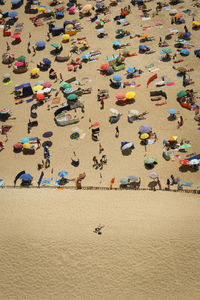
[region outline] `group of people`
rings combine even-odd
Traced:
[[[95,169],[101,168],[99,169],[102,170],[104,165],[108,164],[107,163],[107,158],[105,154],[104,153],[98,162],[98,160],[96,156],[93,157],[93,167],[95,167]]]

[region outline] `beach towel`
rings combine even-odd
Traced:
[[[33,98],[29,98],[31,99],[28,99],[27,98],[26,103],[29,103],[33,101],[35,99]]]
[[[9,81],[3,84],[6,86],[12,83],[12,80]]]
[[[154,24],[156,26],[163,25],[163,22],[161,21],[155,21]]]
[[[60,97],[57,97],[53,99],[51,104],[59,104],[60,102]]]
[[[167,85],[165,86],[171,86],[175,85],[175,82],[169,82],[165,84]]]
[[[157,78],[157,74],[156,74],[152,76],[148,79],[147,84],[147,88],[148,86],[153,80]]]
[[[191,187],[193,184],[193,183],[183,181],[182,184],[182,186],[187,186]]]

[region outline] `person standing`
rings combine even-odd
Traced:
[[[100,104],[101,104],[101,108],[99,109],[103,110],[104,108],[104,101],[105,100],[101,99]]]
[[[115,136],[117,139],[119,136],[119,129],[117,125],[115,128],[116,131]]]

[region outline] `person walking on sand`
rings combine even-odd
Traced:
[[[170,179],[168,177],[167,182],[167,187],[169,191],[170,189]]]
[[[64,81],[61,73],[59,74],[60,76],[60,80],[63,81]]]
[[[119,129],[117,125],[115,128],[116,131],[115,136],[117,139],[119,136]]]
[[[47,42],[51,40],[51,37],[49,31],[47,34]]]
[[[37,138],[37,148],[38,150],[41,146],[41,142],[39,138]]]
[[[34,46],[32,46],[33,52],[33,56],[37,55],[36,54],[36,50]]]
[[[99,153],[100,155],[102,151],[103,153],[104,149],[101,144],[100,142],[99,145]]]
[[[103,110],[104,108],[104,101],[105,100],[101,99],[100,104],[101,104],[101,108],[99,109]]]

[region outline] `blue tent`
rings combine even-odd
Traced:
[[[17,17],[18,16],[18,12],[14,11],[12,11],[8,13],[8,17],[13,18]]]
[[[186,159],[186,160],[190,161],[194,159],[200,159],[200,154],[196,155]]]
[[[33,95],[33,91],[30,83],[26,83],[15,87],[15,91],[22,89],[22,97],[27,97]]]
[[[182,55],[187,56],[191,53],[186,49],[181,49],[180,54]]]

